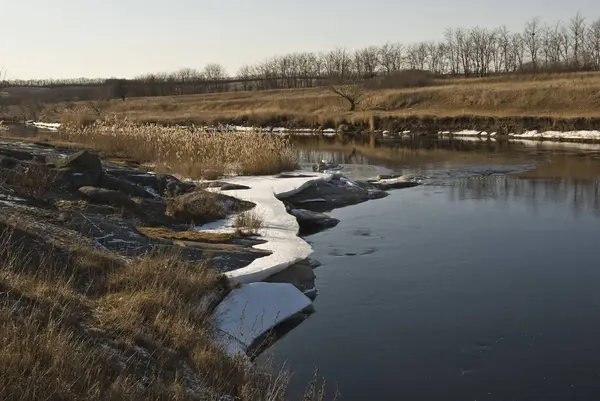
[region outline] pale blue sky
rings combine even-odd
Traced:
[[[209,62],[220,62],[233,75],[241,65],[279,54],[302,51],[326,51],[341,45],[350,49],[392,41],[408,43],[424,40],[442,40],[444,28],[482,26],[491,28],[505,25],[512,30],[520,30],[531,17],[538,16],[549,22],[569,19],[579,11],[590,21],[600,18],[600,0],[319,0],[167,0],[0,0],[0,67],[7,69],[9,78],[130,77],[144,73],[176,70],[182,67],[201,68]]]

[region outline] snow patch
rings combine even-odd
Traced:
[[[287,213],[285,206],[276,196],[284,198],[297,193],[316,182],[321,180],[330,181],[332,176],[328,174],[315,174],[311,177],[276,178],[275,176],[259,177],[254,176],[238,177],[222,180],[229,183],[247,186],[251,189],[227,191],[229,195],[242,200],[253,202],[257,205],[253,210],[262,218],[264,228],[260,230],[261,239],[266,239],[266,243],[255,245],[253,248],[270,251],[270,255],[256,259],[246,267],[225,273],[228,278],[245,283],[261,281],[308,257],[312,252],[311,246],[298,236],[299,226],[295,217]],[[207,229],[218,231],[230,230],[232,226],[232,218],[224,220],[200,227],[203,231]]]
[[[540,132],[536,130],[531,131],[526,131],[520,134],[514,134],[513,137],[517,138],[521,138],[528,139],[526,138],[541,139],[556,139],[563,140],[561,139],[576,140],[600,140],[600,131],[568,131],[564,132],[554,131],[550,131]]]
[[[29,126],[33,126],[39,128],[48,129],[46,130],[56,131],[60,128],[61,124],[59,123],[48,123],[31,121],[27,121],[25,124]]]

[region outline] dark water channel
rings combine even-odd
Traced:
[[[317,366],[331,388],[337,383],[343,400],[600,400],[600,146],[525,142],[506,143],[447,141],[407,142],[388,147],[357,146],[358,158],[347,161],[347,156],[355,146],[322,142],[302,143],[302,156],[307,163],[323,159],[349,163],[344,170],[358,178],[392,171],[422,176],[426,185],[394,192],[387,198],[333,211],[331,215],[342,221],[336,228],[308,237],[314,249],[313,257],[323,264],[316,271],[319,294],[314,304],[317,312],[277,342],[259,358],[287,364],[294,373],[289,399],[298,399]]]

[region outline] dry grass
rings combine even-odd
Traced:
[[[173,126],[167,127],[154,124],[142,124],[114,119],[98,121],[85,127],[66,126],[60,133],[61,139],[82,144],[88,147],[103,151],[110,155],[133,158],[141,162],[153,162],[160,168],[169,172],[195,178],[213,178],[225,174],[259,175],[264,174],[274,174],[295,168],[297,164],[296,156],[288,140],[277,136],[245,133],[212,134],[198,128]]]
[[[13,169],[0,169],[0,187],[18,197],[29,198],[37,201],[48,202],[52,200],[56,195],[57,187],[60,183],[58,178],[58,174],[53,172],[44,166],[33,163],[24,164],[20,163]]]
[[[175,231],[162,227],[136,227],[141,233],[150,238],[161,238],[181,240],[214,243],[225,243],[239,237],[236,233],[222,233],[199,231]]]
[[[212,308],[228,293],[228,281],[204,266],[182,262],[176,255],[151,254],[127,264],[92,249],[57,249],[40,246],[40,239],[3,223],[0,227],[0,345],[0,399],[5,400],[217,400],[226,393],[242,400],[282,400],[285,386],[277,388],[278,394],[273,394],[275,378],[250,369],[239,361],[227,357],[213,342]],[[65,252],[71,262],[64,265]]]
[[[234,226],[239,234],[243,236],[250,235],[258,235],[261,228],[263,228],[263,217],[254,209],[237,214],[234,220]]]
[[[167,204],[166,215],[170,216],[183,223],[200,224],[216,220],[225,218],[228,213],[226,206],[217,193],[201,190],[197,190],[190,193],[167,199]]]
[[[484,78],[439,79],[422,87],[370,90],[359,110],[353,113],[347,112],[342,99],[323,88],[206,94],[171,97],[134,98],[121,102],[110,102],[103,111],[107,114],[144,122],[211,124],[221,122],[233,122],[253,125],[322,126],[335,127],[342,123],[361,124],[368,125],[368,118],[374,113],[377,117],[424,116],[451,117],[460,115],[505,116],[590,117],[600,116],[600,73],[565,73],[503,76]],[[58,121],[64,106],[59,104],[46,106],[45,119]]]

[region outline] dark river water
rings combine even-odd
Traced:
[[[323,264],[315,270],[319,295],[315,301],[316,312],[263,353],[259,360],[285,364],[294,372],[289,391],[290,399],[299,399],[316,366],[331,392],[337,382],[341,400],[600,400],[600,147],[595,145],[532,143],[446,142],[399,143],[392,148],[357,147],[358,157],[350,163],[346,156],[354,146],[322,142],[301,144],[303,161],[312,162],[325,159],[348,163],[344,171],[358,178],[391,171],[422,176],[425,186],[393,191],[389,197],[330,212],[342,222],[334,228],[306,238],[314,248],[313,257]],[[349,253],[363,256],[342,256]]]

